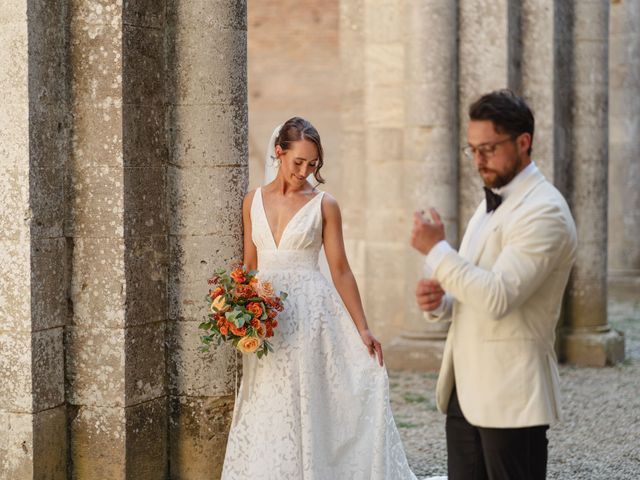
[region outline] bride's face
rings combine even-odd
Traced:
[[[318,163],[318,152],[317,148],[313,142],[306,140],[291,142],[289,149],[284,150],[279,146],[275,147],[276,156],[281,160],[279,174],[283,176],[284,180],[295,186],[302,186],[306,181],[307,177],[316,171]]]

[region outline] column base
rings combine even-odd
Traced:
[[[393,339],[389,345],[384,350],[385,362],[389,370],[428,372],[435,372],[439,371],[443,356],[444,348],[447,332],[443,331],[412,333],[405,333]]]
[[[595,367],[601,367],[614,365],[624,360],[625,356],[625,351],[624,334],[607,327],[601,331],[596,330],[574,331],[566,332],[561,339],[562,350],[561,361],[578,366]]]

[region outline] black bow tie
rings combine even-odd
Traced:
[[[502,202],[502,196],[493,192],[492,190],[486,187],[483,187],[485,192],[486,200],[486,209],[487,213],[492,212],[500,206]]]

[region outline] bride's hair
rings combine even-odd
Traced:
[[[284,150],[288,150],[289,146],[292,142],[303,140],[307,140],[315,144],[318,152],[318,160],[317,167],[313,174],[315,179],[319,183],[326,183],[320,174],[320,170],[323,165],[323,150],[319,134],[315,127],[308,121],[300,117],[292,117],[283,124],[275,141],[275,146],[279,145]]]

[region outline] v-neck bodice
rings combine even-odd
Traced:
[[[252,240],[256,246],[258,254],[258,269],[262,271],[265,267],[276,268],[292,265],[290,260],[294,260],[293,263],[308,267],[317,268],[317,261],[319,252],[322,245],[322,221],[321,200],[324,192],[319,193],[300,208],[289,221],[283,231],[278,245],[277,245],[268,221],[262,198],[262,192],[259,187],[254,194],[251,208]]]

